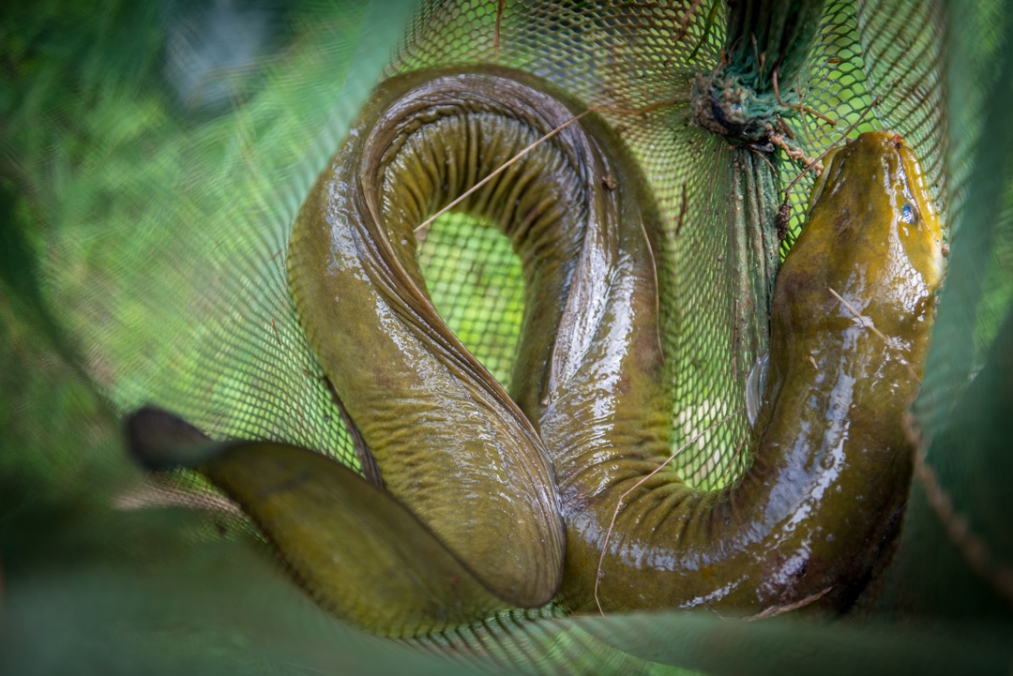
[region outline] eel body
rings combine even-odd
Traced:
[[[369,479],[304,449],[264,442],[228,444],[196,463],[259,523],[295,575],[324,606],[373,632],[397,636],[421,635],[481,617],[501,607],[536,607],[556,598],[573,612],[705,607],[731,615],[766,615],[812,603],[841,610],[853,600],[895,535],[907,494],[912,459],[901,421],[919,385],[941,271],[941,232],[917,161],[899,138],[883,132],[865,134],[829,158],[811,198],[807,224],[780,271],[774,294],[769,368],[750,445],[752,463],[737,483],[718,491],[695,490],[664,464],[671,452],[672,390],[660,336],[665,279],[661,218],[637,164],[604,122],[574,101],[531,76],[501,68],[419,71],[383,82],[301,208],[289,245],[289,285],[301,321],[348,421]],[[416,259],[415,227],[547,133],[567,125],[461,202],[457,209],[487,220],[511,239],[525,277],[525,314],[509,396],[437,316]],[[141,456],[165,455],[160,445],[134,443]]]

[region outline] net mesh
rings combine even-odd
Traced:
[[[777,180],[787,186],[799,172],[798,166],[751,150],[738,150],[689,122],[692,77],[713,67],[722,48],[720,5],[710,31],[706,29],[710,7],[701,3],[604,6],[590,13],[583,3],[507,5],[500,16],[491,2],[427,4],[420,9],[388,71],[392,74],[432,66],[498,63],[527,70],[566,88],[605,116],[619,130],[644,167],[660,204],[666,225],[663,255],[669,257],[675,274],[663,297],[664,315],[674,319],[662,333],[674,388],[673,451],[681,449],[673,464],[690,483],[706,488],[719,487],[734,479],[749,460],[741,453],[749,428],[744,409],[745,382],[754,362],[767,349],[765,321],[752,321],[757,309],[765,309],[769,292],[761,258],[743,250],[772,231],[773,186],[753,186],[767,174],[763,164],[776,162]],[[841,138],[842,131],[861,116],[877,96],[883,98],[856,132],[887,127],[903,135],[926,162],[924,168],[938,204],[945,205],[942,160],[945,156],[940,85],[941,19],[939,7],[912,2],[899,12],[884,3],[831,3],[824,15],[813,51],[796,83],[784,83],[786,97],[803,85],[801,101],[837,122],[833,127],[808,113],[787,121],[794,135],[813,157]],[[459,285],[431,287],[434,302],[455,331],[464,330],[463,317],[480,322],[492,314],[469,299],[481,281],[464,277]],[[464,245],[458,258],[438,257],[424,271],[441,281],[457,270],[475,270],[480,250],[485,268],[508,271],[509,249],[484,252],[479,242],[491,236],[474,227],[475,245]],[[797,232],[813,177],[807,175],[792,194],[792,226],[785,251]],[[464,342],[483,363],[504,357],[487,350],[485,339]],[[735,411],[738,415],[683,449],[688,440]],[[498,284],[501,288],[516,288],[521,282],[516,265]]]
[[[737,147],[691,123],[693,79],[721,62],[726,3],[688,1],[667,3],[498,2],[347,3],[166,3],[146,8],[111,2],[99,13],[71,5],[19,10],[0,24],[10,49],[0,101],[5,115],[2,185],[5,213],[2,390],[5,480],[54,496],[70,490],[119,499],[172,500],[179,485],[205,491],[192,477],[163,492],[136,493],[141,478],[123,458],[115,418],[145,403],[171,409],[216,438],[267,438],[314,448],[356,468],[359,462],[295,314],[284,270],[288,236],[302,200],[380,77],[430,66],[495,62],[542,76],[586,102],[611,122],[643,166],[665,219],[664,250],[674,270],[665,290],[664,344],[674,390],[673,451],[713,422],[732,417],[678,454],[674,464],[689,482],[708,489],[732,482],[746,464],[745,380],[767,345],[766,307],[777,262],[799,231],[813,174],[803,175],[790,195],[791,223],[783,243],[773,237],[779,193],[801,170],[781,152]],[[826,1],[813,46],[795,80],[779,82],[781,97],[810,107],[783,117],[796,145],[815,158],[847,130],[892,129],[913,146],[952,237],[953,255],[928,371],[916,414],[936,488],[917,478],[896,560],[861,608],[865,618],[994,616],[1001,634],[1010,616],[1001,581],[1013,565],[1009,504],[993,471],[1009,465],[1004,417],[984,407],[965,436],[955,436],[970,399],[1008,405],[1013,376],[992,357],[1009,338],[1013,298],[1013,133],[997,111],[1009,111],[1010,11],[1004,2],[976,2],[975,12],[939,1]],[[418,254],[434,303],[454,331],[501,383],[509,380],[523,305],[521,269],[504,236],[471,217],[453,214],[440,218],[425,235]],[[570,627],[504,630],[517,616],[442,639],[449,653],[482,641],[515,641],[501,659],[511,666],[594,669],[597,640]],[[786,668],[817,664],[754,653],[754,645],[737,658]],[[935,640],[897,635],[896,646],[918,648]],[[617,670],[646,668],[613,655],[607,663]],[[686,660],[697,668],[730,670],[730,663]],[[644,659],[678,663],[677,649]],[[855,646],[874,646],[870,633],[858,633]],[[697,627],[701,641],[721,638]],[[656,625],[686,629],[671,618]]]
[[[96,167],[80,188],[94,202],[104,193],[117,195],[111,203],[75,205],[54,238],[50,257],[52,298],[69,333],[87,343],[87,369],[122,412],[150,402],[178,412],[215,437],[265,438],[287,441],[326,452],[354,467],[358,463],[314,357],[303,335],[287,290],[285,255],[293,216],[327,144],[313,143],[314,157],[295,178],[284,161],[307,146],[340,89],[316,85],[298,111],[281,111],[289,90],[278,92],[270,81],[262,93],[224,121],[181,130],[149,158],[122,152],[90,158]],[[642,163],[659,200],[666,227],[664,245],[675,274],[662,298],[673,324],[662,332],[675,393],[673,451],[728,414],[739,413],[680,452],[674,464],[690,482],[709,489],[729,482],[747,462],[741,450],[749,428],[744,408],[744,383],[755,361],[766,349],[766,321],[754,319],[766,309],[771,285],[755,241],[771,237],[775,181],[787,186],[800,171],[797,165],[757,151],[738,149],[689,122],[691,80],[717,63],[721,46],[721,7],[707,32],[708,6],[617,5],[590,12],[580,3],[506,5],[498,19],[495,3],[424,4],[413,18],[387,74],[425,67],[494,62],[527,70],[566,88],[612,121]],[[786,120],[800,146],[816,157],[879,96],[881,100],[858,130],[887,127],[901,133],[923,158],[934,195],[944,205],[942,124],[939,9],[916,2],[898,12],[880,5],[842,3],[828,7],[810,57],[796,83],[784,83],[786,97],[804,83],[802,102],[837,122],[835,126],[806,113]],[[476,356],[504,381],[516,335],[520,272],[511,252],[480,224],[455,215],[440,223],[420,254],[436,305]],[[310,82],[331,65],[319,58],[308,73],[297,53],[271,76],[277,83]],[[794,237],[812,178],[810,173],[791,194]],[[171,201],[151,205],[146,197],[170,179],[178,186]],[[333,34],[297,46],[310,60]],[[65,274],[66,261],[85,262],[78,275]],[[347,68],[348,56],[337,50],[326,54]],[[454,251],[441,249],[444,237],[454,241]]]

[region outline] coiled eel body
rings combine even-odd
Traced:
[[[295,574],[324,606],[374,632],[400,636],[424,634],[508,606],[535,607],[556,597],[574,612],[591,611],[603,548],[598,600],[605,611],[705,606],[731,615],[767,614],[809,603],[844,609],[859,591],[897,528],[910,478],[910,453],[901,420],[917,389],[932,318],[932,296],[941,276],[941,233],[916,161],[904,144],[887,133],[865,134],[831,158],[812,195],[808,223],[781,270],[775,290],[770,367],[752,442],[752,464],[737,483],[717,492],[692,489],[668,467],[643,480],[670,456],[671,397],[660,339],[659,260],[660,218],[637,166],[604,122],[592,114],[562,130],[465,200],[459,208],[491,221],[509,236],[523,264],[527,299],[510,398],[437,317],[416,261],[414,227],[540,137],[585,109],[530,76],[499,68],[419,72],[384,82],[309,195],[295,225],[288,256],[290,287],[302,324],[350,421],[372,485],[324,457],[284,444],[239,443],[195,462],[258,521]],[[621,504],[606,547],[606,534],[620,497],[640,482]]]
[[[425,74],[392,80],[382,85],[328,169],[321,176],[302,209],[291,238],[288,259],[291,292],[308,337],[355,427],[372,453],[386,488],[409,508],[497,594],[523,607],[548,603],[560,585],[564,537],[552,468],[540,440],[521,410],[440,319],[428,298],[415,257],[414,227],[544,133],[568,120],[573,114],[554,98],[512,79],[486,74],[459,73],[442,76]],[[495,222],[513,240],[523,260],[531,294],[525,321],[529,327],[559,313],[591,214],[601,208],[587,192],[588,172],[603,159],[586,135],[574,130],[553,144],[541,146],[468,200],[462,208]],[[518,372],[518,383],[537,380],[549,346],[531,332],[520,349],[532,373]]]

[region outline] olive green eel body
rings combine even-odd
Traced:
[[[510,238],[524,267],[526,303],[510,398],[436,315],[417,264],[413,228],[527,146],[585,109],[529,75],[488,67],[411,73],[382,84],[309,196],[296,222],[288,255],[290,286],[301,321],[352,427],[373,485],[327,459],[281,444],[239,444],[201,466],[258,521],[299,580],[333,612],[379,634],[418,635],[509,606],[534,607],[555,598],[577,613],[592,610],[598,600],[605,611],[705,606],[727,615],[769,614],[806,604],[842,609],[853,600],[896,533],[910,478],[910,450],[901,421],[917,390],[941,271],[941,233],[915,158],[899,139],[884,132],[865,134],[829,159],[812,197],[807,225],[783,265],[775,288],[769,372],[750,446],[752,464],[735,484],[716,492],[693,489],[668,467],[652,474],[671,455],[671,396],[658,329],[667,272],[656,253],[663,227],[645,180],[623,145],[595,114],[568,126],[466,199],[457,209],[488,219]],[[373,556],[390,571],[404,565],[384,597],[382,578],[362,564],[340,565],[341,558]],[[376,514],[356,520],[356,503]]]
[[[911,473],[911,450],[902,421],[919,385],[933,317],[933,293],[941,277],[941,231],[916,160],[899,139],[885,132],[867,133],[833,155],[813,191],[807,223],[779,272],[773,301],[770,361],[763,401],[749,447],[752,463],[738,482],[722,490],[702,491],[689,487],[667,466],[624,498],[602,564],[598,595],[603,610],[705,607],[727,615],[769,614],[810,602],[822,607],[843,609],[855,598],[899,526]],[[562,595],[573,610],[591,611],[597,565],[618,499],[668,458],[667,439],[651,431],[656,416],[668,410],[643,394],[660,390],[650,302],[618,308],[641,321],[609,322],[596,337],[588,360],[567,387],[550,393],[550,406],[540,413],[541,433],[555,464],[568,535]],[[621,354],[622,364],[606,375],[601,365],[609,354]]]

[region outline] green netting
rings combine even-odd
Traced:
[[[0,590],[0,663],[10,671],[307,673],[313,670],[449,672],[447,655],[466,662],[454,668],[544,672],[644,671],[672,664],[720,673],[796,671],[1009,671],[1013,509],[1005,487],[1011,414],[1013,317],[1012,11],[1002,2],[827,1],[799,76],[780,82],[780,95],[836,121],[834,126],[802,110],[783,117],[796,145],[814,159],[865,114],[853,132],[886,127],[904,136],[920,158],[951,237],[952,257],[924,387],[915,411],[927,467],[916,479],[895,560],[845,622],[725,624],[716,618],[669,614],[578,623],[551,610],[503,615],[425,644],[439,659],[361,635],[321,613],[272,568],[240,518],[190,477],[155,487],[126,460],[117,429],[119,416],[147,402],[173,410],[216,438],[273,438],[319,450],[355,467],[358,461],[288,295],[284,258],[292,222],[306,193],[381,76],[433,65],[499,63],[543,76],[600,111],[632,148],[656,193],[667,226],[663,253],[672,263],[664,341],[675,392],[673,448],[730,413],[734,417],[679,454],[674,463],[688,480],[703,487],[724,486],[745,467],[745,382],[755,361],[767,348],[767,304],[777,262],[799,231],[813,174],[802,177],[790,196],[791,226],[783,244],[774,238],[779,193],[801,170],[781,152],[739,147],[691,123],[693,79],[719,64],[728,10],[724,2],[618,3],[376,2],[25,3],[0,17],[0,203],[0,506]],[[452,214],[433,224],[420,248],[421,265],[435,304],[461,339],[502,383],[510,373],[523,299],[519,265],[502,235],[472,219]],[[202,509],[184,512],[155,509],[175,500]]]
[[[449,213],[437,219],[429,231],[419,233],[419,262],[436,307],[455,333],[470,351],[481,356],[482,363],[500,383],[508,383],[518,341],[523,310],[524,294],[521,265],[513,253],[509,240],[494,228],[463,214]]]
[[[741,451],[748,428],[744,410],[744,383],[757,357],[766,350],[766,322],[753,320],[769,301],[765,254],[756,250],[755,240],[769,237],[776,197],[759,153],[734,149],[699,127],[687,126],[690,84],[695,74],[711,70],[722,44],[720,29],[705,34],[708,7],[608,6],[589,13],[581,3],[526,4],[523,11],[504,11],[500,20],[498,50],[495,38],[497,14],[489,2],[423,6],[389,72],[401,72],[427,66],[494,62],[521,68],[554,81],[602,112],[621,132],[647,170],[665,215],[667,252],[675,272],[665,314],[676,318],[664,334],[676,394],[673,449],[678,449],[705,428],[742,408],[742,413],[682,451],[673,463],[688,480],[703,487],[721,486],[734,478],[747,462]],[[834,128],[808,114],[786,121],[801,145],[815,158],[865,112],[875,95],[883,99],[854,133],[874,128],[893,128],[912,144],[919,156],[932,158],[924,167],[941,210],[945,205],[941,160],[943,145],[941,114],[939,7],[913,3],[897,15],[889,7],[872,4],[832,3],[825,11],[811,55],[796,83],[784,82],[785,98],[804,81],[801,101],[837,121]],[[460,292],[431,288],[436,306],[448,309],[448,321],[456,331]],[[793,226],[788,241],[796,234],[812,180],[810,174],[792,192]],[[800,170],[793,162],[777,162],[779,180],[787,186]],[[478,342],[465,342],[482,361],[491,357]],[[911,37],[899,42],[888,27],[895,24]],[[474,268],[464,255],[444,265]],[[489,256],[482,263],[497,269],[503,260]],[[552,49],[545,50],[540,30],[551,36]],[[441,279],[442,270],[431,263],[426,272]],[[888,59],[903,47],[905,60]],[[644,114],[635,111],[673,100]],[[865,69],[864,53],[876,67]]]

